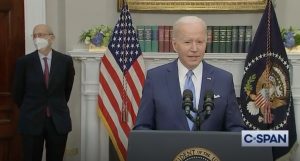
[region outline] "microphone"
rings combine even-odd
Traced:
[[[187,116],[190,115],[190,112],[193,107],[193,94],[191,90],[187,89],[186,88],[183,92],[183,106],[182,106],[185,112],[185,113]]]
[[[204,118],[205,120],[208,119],[209,115],[210,117],[211,112],[214,108],[214,93],[210,90],[206,92],[204,99],[204,106],[205,114]]]
[[[187,89],[185,89],[183,93],[183,108],[185,112],[186,117],[188,117],[195,125],[194,127],[196,131],[199,131],[200,130],[201,120],[199,112],[197,111],[195,119],[190,112],[192,110],[194,113],[195,111],[195,110],[193,106],[193,94],[191,90]]]

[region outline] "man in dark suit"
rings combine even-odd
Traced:
[[[205,53],[207,37],[207,30],[205,22],[200,18],[193,16],[185,16],[176,21],[173,27],[173,37],[172,44],[179,58],[172,62],[155,68],[148,71],[144,87],[140,106],[137,117],[136,123],[134,129],[169,130],[193,130],[198,129],[206,131],[241,131],[244,126],[238,106],[234,89],[232,74],[226,71],[208,64],[203,59]],[[198,125],[196,129],[195,118],[197,115],[190,110],[191,118],[187,117],[182,106],[183,102],[183,91],[188,89],[193,93],[193,109],[203,111],[204,98],[207,91],[213,91],[214,108],[209,116],[205,121],[205,113],[200,113],[201,123],[200,129]]]
[[[43,151],[44,143],[45,141],[46,153],[46,161],[62,161],[65,149],[68,134],[71,130],[71,120],[69,110],[67,103],[70,97],[75,73],[72,58],[69,56],[58,52],[52,49],[51,47],[55,37],[50,27],[44,24],[41,24],[34,27],[33,34],[33,41],[37,50],[29,54],[22,57],[17,61],[13,85],[13,96],[14,100],[20,109],[19,129],[22,135],[23,151],[23,157],[25,161],[41,161]]]

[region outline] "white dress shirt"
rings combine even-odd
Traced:
[[[194,84],[195,88],[196,98],[196,109],[198,109],[199,102],[200,96],[201,86],[202,82],[203,64],[202,62],[194,69],[193,70],[194,75],[192,76],[192,80]],[[179,59],[178,60],[177,64],[178,66],[178,73],[180,86],[181,92],[181,94],[183,94],[186,77],[186,74],[189,70],[183,65]]]
[[[49,72],[50,74],[51,65],[52,53],[52,49],[47,56],[44,55],[40,53],[38,53],[40,61],[42,66],[43,71],[44,73],[45,68],[45,64],[43,58],[46,57],[47,57],[48,66]]]

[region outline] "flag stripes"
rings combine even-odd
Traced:
[[[260,92],[259,95],[256,97],[255,104],[257,107],[263,107],[267,102],[267,101]]]
[[[100,72],[100,74],[103,73],[102,72],[107,74],[103,75],[100,75],[99,74],[100,83],[101,85],[101,81],[102,77],[104,79],[110,76],[111,78],[109,79],[110,85],[105,86],[108,87],[104,89],[104,91],[109,90],[109,88],[113,87],[115,89],[113,94],[110,95],[110,97],[114,97],[114,94],[118,95],[117,100],[122,100],[123,85],[122,84],[122,75],[121,77],[119,72],[118,74],[114,69],[113,71],[113,67],[110,63],[106,57],[103,57],[102,64],[103,67],[101,67]],[[133,95],[131,91],[130,93],[130,89],[128,89],[127,94],[125,99],[129,100],[128,95],[130,95],[131,96]],[[130,108],[132,108],[132,103],[130,100],[127,105],[129,109],[127,110],[134,111]],[[121,107],[122,105],[122,101],[119,101],[119,105],[114,107]],[[104,70],[108,69],[109,70],[105,71]],[[135,105],[138,106],[138,104]],[[117,92],[118,90],[118,94]],[[102,70],[103,68],[103,71]]]
[[[135,122],[142,93],[142,90],[145,79],[145,69],[142,54],[131,18],[127,4],[124,3],[119,19],[116,25],[107,50],[101,61],[99,76],[99,96],[98,94],[99,115],[107,130],[120,159],[122,161],[126,160],[127,156],[127,146],[129,133]]]
[[[120,148],[116,148],[116,150],[119,156],[126,156],[126,150],[124,146],[123,147],[124,143],[126,146],[127,142],[123,142],[122,144],[122,140],[120,136],[118,136],[123,134],[118,134],[118,130],[116,129],[119,128],[115,126],[114,122],[110,116],[109,112],[104,108],[102,109],[100,109],[100,116],[102,120],[107,120],[104,123],[106,127],[110,127],[108,129],[109,136],[114,136],[110,138],[115,146],[116,145]],[[102,100],[98,95],[98,103],[100,107],[104,107],[104,105]],[[115,117],[117,116],[113,116],[111,117]],[[127,139],[122,139],[125,140]]]

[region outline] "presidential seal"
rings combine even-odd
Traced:
[[[245,73],[242,84],[243,89],[241,91],[241,110],[243,119],[245,123],[250,129],[261,130],[272,129],[276,130],[285,128],[287,124],[291,111],[291,98],[289,78],[289,65],[287,60],[279,54],[273,53],[265,53],[259,55],[251,60],[249,62],[247,66],[245,66]],[[270,59],[269,61],[266,59]]]
[[[186,149],[182,151],[175,157],[173,161],[220,161],[216,154],[215,154],[209,150],[204,148],[195,147],[193,148]]]

